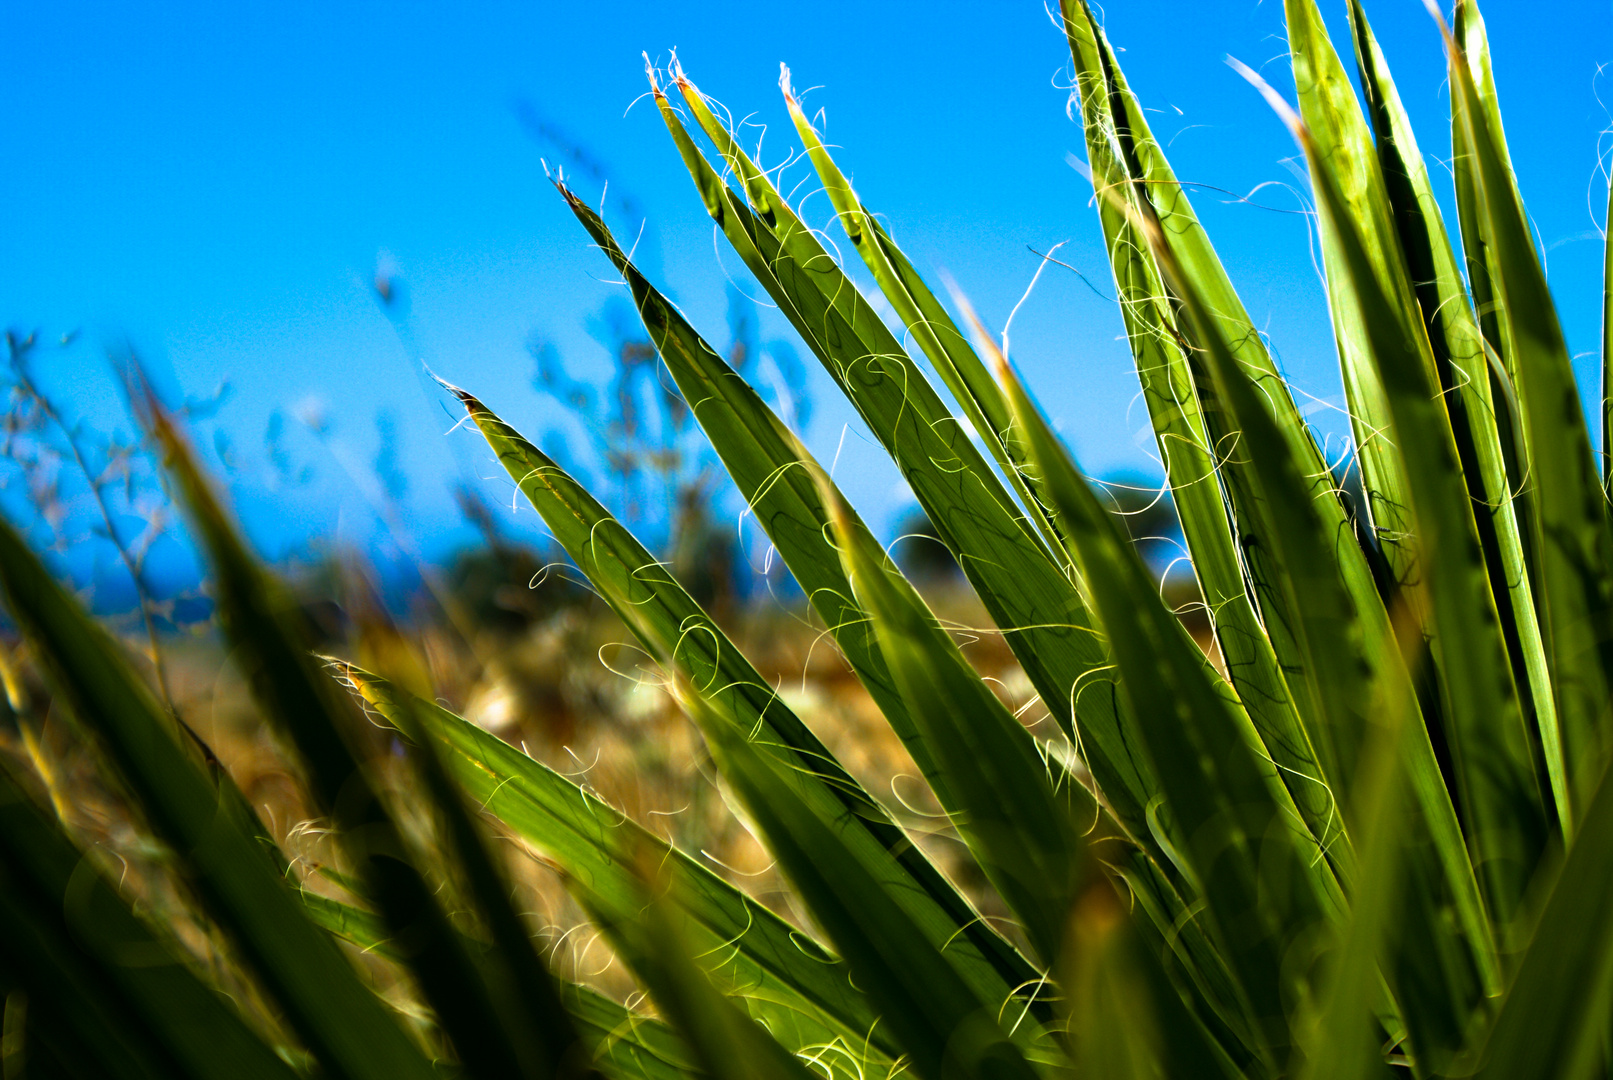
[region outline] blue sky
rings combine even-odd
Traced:
[[[1108,293],[1108,274],[1086,184],[1065,160],[1083,141],[1066,112],[1068,55],[1040,3],[598,4],[32,4],[1,2],[0,133],[9,160],[0,173],[0,321],[53,338],[76,328],[76,344],[37,361],[43,381],[93,423],[114,423],[118,412],[105,347],[130,341],[173,389],[204,395],[226,380],[233,390],[217,420],[238,452],[233,484],[259,540],[272,550],[318,535],[368,545],[382,530],[343,461],[365,472],[384,413],[396,429],[411,532],[428,552],[465,539],[448,488],[463,475],[509,506],[496,465],[417,375],[419,358],[535,435],[563,421],[560,408],[531,388],[530,336],[552,341],[574,373],[602,377],[606,358],[588,323],[619,287],[544,178],[541,160],[566,164],[595,205],[600,185],[566,149],[580,146],[611,181],[605,212],[620,234],[638,232],[643,266],[715,341],[725,341],[728,276],[756,295],[710,225],[644,90],[642,50],[664,63],[673,48],[700,87],[752,122],[771,166],[792,146],[776,82],[786,61],[868,206],[884,214],[921,271],[947,271],[999,328],[1051,244]],[[1486,3],[1508,138],[1584,384],[1595,392],[1601,280],[1599,145],[1613,94],[1598,66],[1613,59],[1608,3]],[[1292,211],[1305,198],[1288,133],[1223,58],[1235,55],[1292,94],[1278,1],[1112,3],[1106,27],[1182,178],[1242,193],[1267,182],[1257,201]],[[1152,468],[1145,420],[1114,305],[1055,267],[1014,319],[1014,356],[1090,474]],[[1271,333],[1287,373],[1320,403],[1320,423],[1339,433],[1337,364],[1305,217],[1238,204],[1208,189],[1194,199],[1255,319]],[[1443,56],[1434,23],[1416,0],[1373,0],[1367,7],[1430,158],[1449,155]],[[815,416],[806,435],[871,519],[888,527],[910,503],[894,472],[814,365]],[[368,289],[379,258],[395,268],[410,288],[410,345],[400,340]],[[303,486],[277,480],[262,442],[273,412],[286,416],[285,449],[314,474]],[[312,411],[331,425],[323,445],[294,419]],[[1341,2],[1323,0],[1337,42],[1345,43]],[[534,139],[525,109],[565,137]],[[829,219],[821,193],[805,200],[809,221]],[[789,335],[769,312],[763,338]]]

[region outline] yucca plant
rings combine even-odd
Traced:
[[[730,245],[891,454],[1063,735],[1036,738],[990,688],[801,442],[637,268],[599,218],[561,183],[559,193],[624,280],[665,367],[840,652],[911,755],[1013,925],[990,923],[792,710],[660,562],[559,466],[465,390],[449,388],[558,541],[655,661],[712,752],[728,799],[786,872],[809,925],[772,912],[575,783],[405,687],[409,676],[316,658],[279,585],[251,558],[169,417],[138,387],[134,397],[209,557],[226,636],[344,850],[357,907],[304,893],[225,771],[173,717],[10,528],[0,528],[0,573],[11,612],[72,712],[265,1002],[267,1018],[238,1008],[76,848],[24,775],[0,774],[0,976],[7,990],[5,1075],[426,1077],[683,1076],[1157,1077],[1604,1076],[1613,1066],[1613,789],[1603,782],[1613,730],[1613,544],[1606,489],[1506,149],[1481,16],[1462,0],[1447,31],[1460,257],[1364,11],[1349,2],[1359,100],[1312,0],[1285,0],[1298,111],[1246,71],[1294,132],[1308,163],[1365,505],[1347,500],[1229,281],[1085,0],[1062,0],[1095,195],[1130,343],[1214,641],[1197,643],[961,296],[962,327],[852,190],[783,78],[784,103],[842,228],[902,327],[888,325],[676,64],[653,98],[707,209]],[[655,1002],[653,1017],[553,977],[523,923],[480,812],[550,860]],[[335,939],[393,958],[409,974],[429,1017],[415,1024],[371,993]],[[383,783],[392,749],[405,754],[410,799]],[[923,354],[958,410],[918,367]]]

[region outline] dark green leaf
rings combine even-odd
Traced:
[[[813,604],[848,661],[948,811],[957,807],[930,747],[903,700],[835,548],[828,540],[829,515],[812,473],[820,470],[807,450],[742,378],[735,373],[633,266],[598,216],[562,187],[570,208],[625,277],[651,338],[731,476],[798,583]],[[1036,970],[983,921],[960,909],[957,916],[968,921],[967,934],[1013,986],[1037,978]],[[848,506],[859,543],[876,543]]]
[[[945,805],[984,872],[1017,915],[1045,964],[1056,959],[1081,866],[1080,829],[1096,821],[1098,805],[1068,772],[1041,757],[1033,738],[970,666],[953,641],[821,472],[817,475],[831,513],[846,572],[871,618],[885,657],[951,795]]]
[[[434,1075],[428,1063],[328,936],[308,921],[281,878],[280,869],[258,841],[258,825],[238,801],[227,796],[179,741],[175,726],[102,629],[66,594],[7,524],[0,522],[0,577],[11,613],[36,645],[49,673],[80,721],[98,735],[156,831],[181,857],[214,918],[231,934],[316,1058],[334,1075],[375,1080],[428,1080]]]
[[[1285,790],[1242,712],[1230,707],[1204,672],[1202,655],[1158,596],[1148,572],[1006,365],[999,362],[999,376],[1063,531],[1077,553],[1086,590],[1105,630],[1134,714],[1143,720],[1149,751],[1165,787],[1166,806],[1178,822],[1191,823],[1181,855],[1204,896],[1213,936],[1221,943],[1277,1062],[1290,1042],[1283,967],[1297,962],[1288,951],[1316,928],[1337,902],[1314,873],[1314,843],[1293,812]],[[1212,360],[1218,368],[1232,366],[1222,347]],[[1251,398],[1255,392],[1246,379],[1234,392]]]
[[[769,731],[764,752],[774,754],[800,788],[799,795],[879,872],[887,887],[939,948],[943,947],[977,994],[1006,1002],[1017,990],[964,933],[969,907],[886,813],[841,766],[708,616],[650,553],[566,472],[466,392],[454,390],[506,469],[558,540],[650,654],[670,673],[676,673],[709,705],[696,719],[721,718],[736,731]],[[701,728],[709,742],[715,735],[711,729]]]
[[[1136,735],[1120,712],[1114,686],[1103,679],[1103,651],[1077,593],[1048,549],[1040,542],[960,424],[860,293],[713,115],[701,94],[679,73],[685,102],[744,186],[749,203],[723,181],[698,150],[666,97],[654,86],[657,103],[709,212],[734,248],[839,385],[896,462],[938,532],[950,548],[1050,712],[1070,735],[1072,714],[1078,717],[1082,751],[1119,822],[1143,843],[1152,845],[1145,810],[1158,790],[1136,754]]]
[[[5,767],[0,767],[0,904],[5,910],[0,937],[0,965],[13,972],[32,998],[32,1009],[61,1018],[109,1075],[166,1075],[169,1070],[194,1078],[292,1080],[297,1074],[244,1022],[223,994],[201,982],[175,952],[176,944],[161,939],[142,923],[91,860],[37,809]]]
[[[829,1045],[851,1048],[842,1062],[840,1053],[828,1055],[829,1065],[848,1074],[887,1067],[898,1051],[861,994],[851,987],[844,964],[795,927],[581,787],[481,729],[434,704],[417,702],[417,719],[435,741],[449,770],[471,799],[561,868],[571,889],[606,928],[630,922],[641,903],[638,859],[652,851],[666,900],[682,910],[681,933],[725,993],[735,996],[787,1046],[803,1054]],[[400,690],[360,669],[343,664],[342,675],[384,719],[398,716]],[[630,967],[638,959],[623,941],[612,942]]]
[[[1609,535],[1605,502],[1567,347],[1510,166],[1499,121],[1482,22],[1471,0],[1457,6],[1456,36],[1451,45],[1452,111],[1464,239],[1479,312],[1492,305],[1495,318],[1486,331],[1502,356],[1519,404],[1529,499],[1526,524],[1536,580],[1535,596],[1552,677],[1573,806],[1578,814],[1600,778],[1609,750],[1609,703],[1613,695],[1613,538]]]
[[[163,448],[164,462],[212,566],[221,620],[264,711],[296,750],[316,804],[331,817],[364,894],[381,912],[424,996],[469,1072],[481,1078],[547,1075],[542,1056],[534,1052],[526,1033],[512,1027],[490,998],[490,987],[417,866],[393,817],[359,763],[365,729],[352,703],[319,668],[308,647],[313,637],[300,612],[248,550],[175,425],[148,391],[139,401],[144,422]]]
[[[701,722],[702,729],[713,731],[712,747],[725,776],[745,802],[762,836],[817,920],[851,966],[854,980],[869,996],[906,1051],[916,1073],[927,1080],[956,1076],[1032,1080],[1039,1075],[999,1023],[1006,1010],[977,996],[922,927],[906,912],[861,854],[846,844],[830,823],[797,794],[797,787],[780,768],[776,755],[763,748],[766,731],[753,738],[714,717]],[[694,713],[709,708],[704,698],[684,690],[685,707]]]

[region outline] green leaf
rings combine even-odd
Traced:
[[[1523,420],[1513,385],[1513,371],[1506,308],[1496,294],[1494,255],[1468,131],[1461,118],[1461,104],[1453,94],[1451,106],[1452,171],[1467,281],[1476,317],[1488,349],[1493,397],[1511,407],[1497,409],[1495,414],[1505,460],[1508,483],[1533,592],[1538,595],[1543,586],[1538,556],[1535,552],[1534,493],[1528,481],[1528,450],[1524,443]],[[1474,80],[1492,131],[1501,132],[1500,118],[1482,19],[1470,5],[1456,5],[1456,38],[1466,43]],[[1522,198],[1507,162],[1507,189],[1522,215]],[[1507,153],[1504,136],[1496,147],[1505,161]],[[1544,607],[1538,618],[1545,632]]]
[[[1307,1080],[1364,1080],[1395,1075],[1387,1066],[1380,1032],[1373,1013],[1380,994],[1380,968],[1389,968],[1383,957],[1406,943],[1393,941],[1397,924],[1413,923],[1405,917],[1419,902],[1409,883],[1417,877],[1414,861],[1419,855],[1412,840],[1420,834],[1406,782],[1405,751],[1410,720],[1416,716],[1417,703],[1408,694],[1397,701],[1390,700],[1369,733],[1354,799],[1350,799],[1355,815],[1351,825],[1361,851],[1362,871],[1347,920],[1337,927],[1330,974],[1317,1003],[1315,1016],[1302,1040],[1302,1059],[1296,1072]],[[1443,1073],[1451,1058],[1440,1048],[1418,1044],[1416,1061],[1421,1074]]]
[[[1360,233],[1307,126],[1252,72],[1251,78],[1288,123],[1307,155],[1319,211],[1338,240],[1340,272],[1348,275],[1366,333],[1366,350],[1382,386],[1392,421],[1392,433],[1403,450],[1416,539],[1426,555],[1425,599],[1411,603],[1413,613],[1427,605],[1437,626],[1443,695],[1449,706],[1445,715],[1473,857],[1493,918],[1504,928],[1514,919],[1547,839],[1544,776],[1537,776],[1469,500],[1439,388],[1417,354],[1421,319],[1384,295]]]
[[[1377,680],[1405,677],[1371,569],[1356,544],[1334,542],[1355,530],[1333,488],[1330,472],[1207,239],[1120,71],[1113,51],[1082,0],[1066,0],[1063,9],[1089,140],[1107,148],[1094,157],[1092,178],[1102,203],[1132,223],[1124,252],[1148,268],[1135,278],[1161,310],[1143,331],[1168,334],[1185,358],[1191,383],[1171,388],[1197,406],[1237,541],[1238,564],[1305,731],[1302,739],[1276,709],[1263,705],[1270,688],[1244,680],[1253,701],[1249,706],[1276,762],[1297,769],[1294,777],[1316,776],[1326,787],[1327,801],[1301,789],[1294,799],[1334,849],[1339,848],[1334,802],[1349,786],[1365,708]],[[1265,449],[1295,463],[1299,487],[1283,489],[1296,503],[1270,506],[1269,480],[1258,475],[1247,443],[1249,422],[1218,391],[1203,335],[1213,331],[1268,404],[1275,439]],[[1207,315],[1203,328],[1180,311],[1181,301],[1166,284],[1153,245],[1136,230],[1147,220],[1169,237],[1182,280],[1190,282]],[[1280,561],[1277,519],[1302,514],[1308,555],[1293,565]],[[1431,797],[1445,798],[1430,748],[1423,780]],[[1200,539],[1211,538],[1205,552],[1207,569],[1216,571],[1214,538],[1200,515]],[[1247,655],[1260,647],[1236,641],[1228,655]],[[1350,857],[1346,850],[1337,859],[1343,879],[1349,881]],[[1201,494],[1204,515],[1213,512],[1213,502]],[[1456,821],[1446,802],[1446,819],[1454,834]]]
[[[1126,179],[1169,237],[1183,276],[1191,281],[1229,351],[1266,397],[1283,444],[1306,480],[1316,509],[1331,534],[1345,536],[1354,530],[1334,489],[1331,469],[1312,437],[1257,328],[1253,325],[1157,141],[1151,136],[1142,106],[1125,81],[1112,47],[1099,29],[1084,0],[1060,0],[1064,21],[1081,86],[1083,118],[1090,127],[1101,108],[1112,116],[1106,129],[1121,149],[1117,160],[1126,167]],[[1294,652],[1289,629],[1299,614],[1285,607],[1270,569],[1263,564],[1264,540],[1253,522],[1242,521],[1253,483],[1243,468],[1227,463],[1219,469],[1239,522],[1240,542],[1262,618],[1286,673],[1303,667]],[[1367,612],[1378,594],[1372,573],[1361,553],[1342,545],[1338,557],[1346,588],[1359,610]],[[1211,445],[1219,447],[1236,440],[1237,427],[1218,415],[1209,372],[1201,368],[1194,378]],[[1367,618],[1365,649],[1374,665],[1395,649],[1385,617],[1379,626]],[[1320,704],[1301,700],[1299,682],[1289,680],[1303,715],[1312,716]],[[1108,189],[1099,188],[1100,197],[1109,198]]]
[[[1375,239],[1364,251],[1379,292],[1403,317],[1417,309],[1405,258],[1395,238],[1393,215],[1369,131],[1349,80],[1331,43],[1313,0],[1285,0],[1285,13],[1300,111],[1315,143],[1318,166],[1327,168],[1338,190],[1341,208],[1362,236]],[[1344,386],[1372,527],[1396,585],[1403,587],[1421,576],[1411,528],[1408,483],[1400,447],[1387,435],[1391,422],[1390,410],[1370,360],[1368,334],[1353,275],[1345,268],[1335,228],[1325,216],[1318,222],[1327,289],[1339,352]],[[1435,383],[1433,356],[1423,337],[1405,359],[1422,367],[1426,378]],[[1438,656],[1438,638],[1432,644]]]
[[[1191,283],[1222,344],[1260,391],[1276,430],[1267,451],[1293,461],[1301,487],[1290,491],[1293,503],[1266,508],[1263,482],[1254,472],[1250,454],[1229,451],[1244,448],[1248,424],[1221,400],[1207,364],[1192,363],[1194,388],[1234,520],[1242,563],[1266,631],[1318,756],[1325,763],[1359,743],[1362,688],[1408,677],[1369,563],[1357,544],[1333,542],[1356,529],[1332,488],[1330,470],[1305,425],[1256,328],[1251,323],[1158,143],[1151,137],[1141,105],[1127,86],[1111,47],[1093,21],[1084,0],[1065,0],[1062,9],[1082,91],[1083,118],[1089,128],[1118,148],[1113,159],[1126,173],[1105,179],[1093,168],[1103,202],[1124,207],[1122,196],[1135,192],[1139,216],[1156,218],[1160,232],[1169,237],[1181,278]],[[1430,744],[1424,739],[1413,742],[1412,781],[1443,865],[1461,926],[1474,941],[1488,943],[1489,929],[1453,809]],[[1272,563],[1278,540],[1270,534],[1269,515],[1294,513],[1304,505],[1321,521],[1312,537],[1326,542],[1289,568],[1306,575],[1296,581]],[[1207,348],[1190,320],[1178,319],[1177,330],[1190,362]],[[1312,645],[1326,644],[1325,671],[1318,674],[1302,649],[1306,620],[1312,624]],[[1352,771],[1347,760],[1323,768],[1334,794],[1347,790]],[[1494,953],[1483,944],[1477,946],[1481,959]],[[1129,182],[1129,190],[1113,190],[1121,178]]]
[[[1527,688],[1529,667],[1522,643],[1534,628],[1521,551],[1514,543],[1509,566],[1501,541],[1516,536],[1488,394],[1473,390],[1469,374],[1452,370],[1451,349],[1479,360],[1478,373],[1489,387],[1479,334],[1464,314],[1467,302],[1442,232],[1437,208],[1402,112],[1400,140],[1375,143],[1313,0],[1286,0],[1289,35],[1312,172],[1331,190],[1318,225],[1327,266],[1327,284],[1374,527],[1396,581],[1387,601],[1406,629],[1404,647],[1413,660],[1427,650],[1432,683],[1446,689],[1428,721],[1440,726],[1455,758],[1460,793],[1489,801],[1495,796],[1460,782],[1471,776],[1510,775],[1524,801],[1520,820],[1539,831],[1547,808],[1531,793],[1535,699],[1516,695],[1517,679]],[[1401,992],[1404,1016],[1423,1064],[1447,1060],[1464,1045],[1474,1011],[1497,981],[1486,930],[1453,942],[1444,919],[1433,919],[1428,936],[1402,935],[1387,967]],[[1408,889],[1433,884],[1433,894],[1407,895],[1401,908],[1422,913],[1448,903],[1449,891],[1419,872],[1408,876]],[[1489,875],[1486,893],[1504,909],[1516,899],[1519,882],[1499,884],[1488,846],[1472,853]],[[1514,678],[1477,691],[1491,712],[1473,713],[1475,673],[1510,665]],[[1394,132],[1399,103],[1386,101],[1382,84],[1367,92],[1381,130]],[[1512,819],[1512,807],[1475,812],[1463,797],[1459,802],[1481,829]],[[1384,71],[1379,58],[1361,64],[1364,74]],[[1430,531],[1428,513],[1443,515],[1441,532]],[[1515,613],[1520,602],[1526,622],[1521,639]],[[1457,634],[1443,633],[1457,610]],[[1423,509],[1413,533],[1413,502]],[[1436,240],[1445,262],[1435,263]]]
[[[514,1028],[491,999],[492,989],[413,860],[398,825],[358,762],[366,752],[360,740],[367,730],[349,698],[325,675],[308,649],[313,637],[299,610],[251,555],[172,420],[148,390],[138,401],[144,423],[162,448],[166,468],[212,566],[220,615],[227,635],[265,713],[295,750],[316,805],[333,820],[342,849],[355,866],[361,893],[379,909],[392,934],[405,943],[407,962],[423,996],[470,1074],[484,1078],[546,1075],[542,1056],[534,1054],[526,1032]]]
[[[282,879],[279,867],[257,839],[258,827],[240,802],[227,796],[180,742],[174,725],[104,631],[69,597],[6,522],[0,522],[0,580],[12,615],[37,648],[55,686],[80,722],[97,734],[155,831],[180,857],[212,915],[234,939],[310,1051],[332,1075],[377,1080],[429,1080],[436,1074],[387,1009],[375,998],[329,936],[309,922]]]
[[[781,65],[780,87],[794,125],[833,206],[842,229],[875,278],[880,289],[933,365],[976,433],[980,435],[1037,526],[1045,543],[1056,548],[1060,542],[1039,498],[1028,487],[1022,470],[1027,461],[1022,447],[1011,442],[1010,419],[990,375],[961,330],[878,221],[859,200],[801,108],[790,84],[788,70]]]
[[[1244,1074],[1226,1056],[1185,1007],[1158,957],[1128,920],[1114,892],[1105,885],[1096,885],[1086,893],[1071,917],[1071,938],[1060,972],[1060,984],[1066,988],[1072,1049],[1079,1075],[1115,1080],[1134,1077],[1138,1080],[1240,1077]]]
[[[148,930],[93,862],[74,846],[58,825],[39,811],[5,767],[0,767],[0,900],[6,932],[0,938],[0,965],[15,974],[33,998],[31,1007],[61,1017],[109,1075],[166,1075],[168,1069],[195,1078],[274,1078],[292,1080],[297,1074],[245,1023],[222,993],[202,983],[176,953],[174,945]]]
[[[1103,654],[1075,589],[928,381],[846,276],[712,114],[703,97],[679,74],[685,102],[743,183],[751,205],[726,186],[698,150],[667,99],[651,81],[657,103],[710,214],[733,246],[887,449],[972,584],[1045,705],[1069,735],[1073,712],[1081,728],[1078,743],[1116,818],[1140,841],[1150,845],[1146,809],[1158,789],[1134,753],[1136,736],[1120,713],[1116,691],[1102,676]]]
[[[471,723],[431,703],[419,701],[417,717],[442,754],[447,767],[470,798],[564,871],[568,885],[605,927],[630,921],[640,902],[638,859],[648,850],[662,868],[658,880],[666,898],[687,916],[680,931],[726,994],[742,996],[751,1013],[797,1053],[841,1046],[849,1060],[876,1072],[900,1053],[863,997],[849,982],[845,965],[807,935],[589,792]],[[402,691],[357,667],[343,664],[340,673],[384,719],[397,717]],[[825,1056],[838,1072],[842,1064],[838,1051]],[[635,961],[623,944],[625,962]]]
[[[1482,1080],[1574,1080],[1603,1074],[1608,1013],[1613,1006],[1613,911],[1606,900],[1613,891],[1613,784],[1604,779],[1582,817],[1579,832],[1537,921],[1537,928],[1503,1002],[1483,1052],[1483,1066],[1476,1074]]]
[[[1538,731],[1559,822],[1570,837],[1571,818],[1559,727],[1523,541],[1508,476],[1490,359],[1451,246],[1422,156],[1386,64],[1357,0],[1351,0],[1349,11],[1363,87],[1377,137],[1378,154],[1399,237],[1436,364],[1475,517],[1517,684],[1525,689],[1531,724]],[[1510,412],[1506,394],[1502,394],[1499,409]]]
[[[448,773],[422,718],[425,705],[412,696],[402,699],[393,721],[405,735],[426,795],[438,821],[441,844],[463,881],[462,898],[490,939],[491,949],[462,949],[474,957],[488,988],[488,997],[529,1074],[546,1077],[581,1077],[591,1074],[579,1037],[561,1002],[557,988],[513,902],[511,886],[466,803],[462,789]]]
[[[694,1075],[698,1069],[681,1040],[663,1021],[631,1010],[585,985],[561,981],[557,988],[561,1000],[591,1051],[594,1065],[613,1080],[681,1080]],[[378,914],[306,891],[300,896],[313,921],[361,950],[402,964],[403,957]]]
[[[772,734],[761,728],[754,737],[714,716],[696,721],[712,734],[712,749],[724,776],[744,801],[761,835],[816,919],[851,966],[854,980],[868,995],[905,1050],[916,1073],[925,1079],[986,1077],[1031,1080],[1039,1075],[1000,1024],[1004,1008],[977,995],[931,938],[880,879],[879,872],[816,809],[803,800],[775,754],[765,747]],[[680,697],[691,714],[710,710],[707,700],[680,683]]]
[[[1480,261],[1488,274],[1489,297],[1476,277],[1473,295],[1481,313],[1493,302],[1496,318],[1493,332],[1520,405],[1529,505],[1527,524],[1537,583],[1535,594],[1552,678],[1574,812],[1589,800],[1608,758],[1610,675],[1613,671],[1613,537],[1609,536],[1605,502],[1567,348],[1507,157],[1480,16],[1470,0],[1457,6],[1456,40],[1450,45],[1454,151],[1464,167],[1457,187],[1471,276]]]
[[[1337,902],[1314,872],[1314,841],[1300,825],[1274,769],[1239,711],[1230,707],[1205,672],[1202,655],[1158,596],[1148,571],[1000,357],[998,374],[1061,526],[1077,554],[1089,600],[1101,620],[1134,715],[1141,718],[1148,749],[1165,787],[1165,804],[1178,822],[1191,823],[1181,853],[1204,897],[1213,938],[1220,942],[1267,1040],[1268,1066],[1279,1060],[1290,1041],[1284,966],[1298,962],[1289,951],[1328,917]],[[1227,381],[1219,369],[1233,367],[1222,348],[1215,357],[1218,381]],[[1256,393],[1245,378],[1238,392],[1249,397]]]
[[[818,1075],[794,1056],[764,1028],[714,987],[680,933],[676,908],[664,900],[653,877],[656,865],[653,848],[642,851],[639,865],[645,876],[639,883],[639,898],[628,918],[606,923],[613,939],[627,943],[627,951],[637,958],[636,968],[661,1012],[684,1038],[704,1073],[718,1080],[814,1080]]]
[[[1041,757],[1033,738],[977,674],[921,598],[904,579],[823,474],[818,472],[848,577],[870,615],[884,655],[950,791],[948,811],[982,869],[1018,917],[1043,961],[1050,964],[1057,955],[1082,864],[1079,828],[1096,820],[1097,806],[1088,791],[1066,771]]]
[[[1195,387],[1194,367],[1176,313],[1146,244],[1132,220],[1153,188],[1127,182],[1144,174],[1127,117],[1110,109],[1116,95],[1097,52],[1099,43],[1081,11],[1072,9],[1070,28],[1092,182],[1111,197],[1096,200],[1125,325],[1174,504],[1180,517],[1195,576],[1231,681],[1306,821],[1343,879],[1349,881],[1351,850],[1342,833],[1342,819],[1331,785],[1339,770],[1331,758],[1332,738],[1313,739],[1306,725],[1319,723],[1309,684],[1296,669],[1291,688],[1246,586],[1244,558],[1217,472],[1218,454]],[[1258,545],[1251,545],[1247,556],[1253,569],[1263,557]]]
[[[566,551],[648,651],[670,673],[676,673],[711,706],[696,719],[718,719],[740,731],[763,729],[770,733],[765,752],[777,755],[804,799],[881,874],[883,881],[938,948],[943,947],[977,993],[1006,1003],[1017,990],[963,931],[969,906],[887,814],[840,765],[701,608],[637,540],[560,467],[466,392],[453,389],[506,469]],[[701,728],[709,742],[715,732]]]
[[[631,262],[603,221],[562,184],[559,189],[569,208],[623,276],[651,340],[732,480],[881,712],[901,738],[927,777],[936,771],[882,657],[828,535],[829,517],[809,470],[815,459],[739,373],[735,372]]]
[[[1204,900],[1195,895],[1190,905],[1165,881],[1159,868],[1139,850],[1133,848],[1131,858],[1106,862],[1106,867],[1133,904],[1133,925],[1144,947],[1151,951],[1192,1016],[1213,1041],[1215,1055],[1225,1063],[1228,1073],[1261,1077],[1275,1075],[1265,1048],[1265,1034],[1239,985],[1226,954],[1199,913]],[[1104,858],[1103,844],[1092,844],[1093,857]]]
[[[1324,770],[1335,795],[1350,790],[1349,756],[1376,693],[1391,692],[1410,678],[1367,560],[1356,543],[1339,542],[1355,528],[1331,488],[1328,469],[1206,237],[1122,75],[1112,50],[1081,0],[1065,0],[1063,11],[1082,91],[1083,117],[1093,138],[1119,147],[1112,156],[1094,156],[1093,178],[1104,203],[1132,221],[1137,241],[1126,250],[1148,255],[1175,318],[1175,334],[1190,365],[1192,384],[1233,517],[1242,562],[1266,632],[1317,752],[1326,761],[1342,760]],[[1490,928],[1451,799],[1425,731],[1408,743],[1408,773],[1452,907],[1489,986],[1499,985]],[[1170,242],[1169,256],[1179,280],[1190,285],[1204,315],[1202,321],[1187,317],[1165,283],[1156,248],[1141,224],[1152,219]],[[1212,345],[1226,351],[1261,394],[1246,400],[1247,416],[1217,389]],[[1106,161],[1126,171],[1108,177],[1098,171]]]
[[[564,187],[560,188],[571,209],[628,282],[647,331],[737,487],[882,713],[948,811],[958,809],[945,775],[898,689],[836,549],[828,540],[829,514],[813,474],[821,471],[808,451],[752,389],[634,267],[601,220]],[[1013,986],[1036,979],[1039,973],[984,921],[960,909],[956,915],[968,923],[967,934]],[[848,506],[859,543],[878,545]]]
[[[562,998],[592,1049],[596,1066],[611,1080],[685,1080],[699,1075],[698,1068],[681,1039],[662,1021],[634,1012],[584,985],[563,982],[561,989]]]

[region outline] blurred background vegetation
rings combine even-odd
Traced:
[[[476,541],[428,561],[401,507],[411,479],[397,466],[395,420],[386,412],[377,417],[380,450],[370,462],[354,462],[331,437],[333,419],[314,413],[294,418],[332,452],[322,461],[288,452],[284,418],[269,425],[260,453],[272,468],[265,485],[308,483],[318,469],[344,468],[385,527],[386,544],[372,551],[318,537],[275,560],[328,651],[375,670],[409,673],[416,689],[601,795],[758,899],[808,924],[764,849],[726,807],[705,746],[628,632],[556,546],[511,517],[503,484],[461,479],[453,496]],[[603,385],[573,377],[553,344],[532,339],[533,383],[551,402],[545,445],[649,544],[846,767],[871,791],[885,793],[909,829],[988,916],[1008,917],[888,725],[752,522],[629,305],[607,305],[588,322],[615,362]],[[216,755],[314,885],[344,897],[335,852],[227,651],[209,598],[152,449],[133,422],[106,430],[78,418],[73,400],[48,396],[37,373],[73,342],[14,330],[6,335],[0,499],[17,525],[118,633],[164,703]],[[204,958],[225,948],[158,871],[163,858],[47,690],[27,646],[8,622],[0,624],[6,697],[0,751],[39,771],[64,822]],[[899,515],[890,548],[1006,704],[1035,730],[1043,710],[1025,676],[921,509]],[[636,988],[550,867],[533,855],[518,862],[526,907],[546,927],[557,973],[629,1000]],[[1168,492],[1145,476],[1113,475],[1103,489],[1169,598],[1206,646],[1212,648]],[[801,362],[787,342],[760,343],[752,301],[730,291],[727,362],[770,395],[770,403],[798,430],[812,418],[812,401]],[[226,466],[244,456],[229,434],[227,388],[177,408],[198,438],[210,438]],[[406,340],[411,333],[404,283],[378,274],[375,295]],[[393,998],[410,993],[387,965],[369,965]],[[137,358],[113,349],[106,363],[127,376]],[[585,431],[586,445],[571,446],[566,431]],[[227,983],[229,964],[211,965]]]

